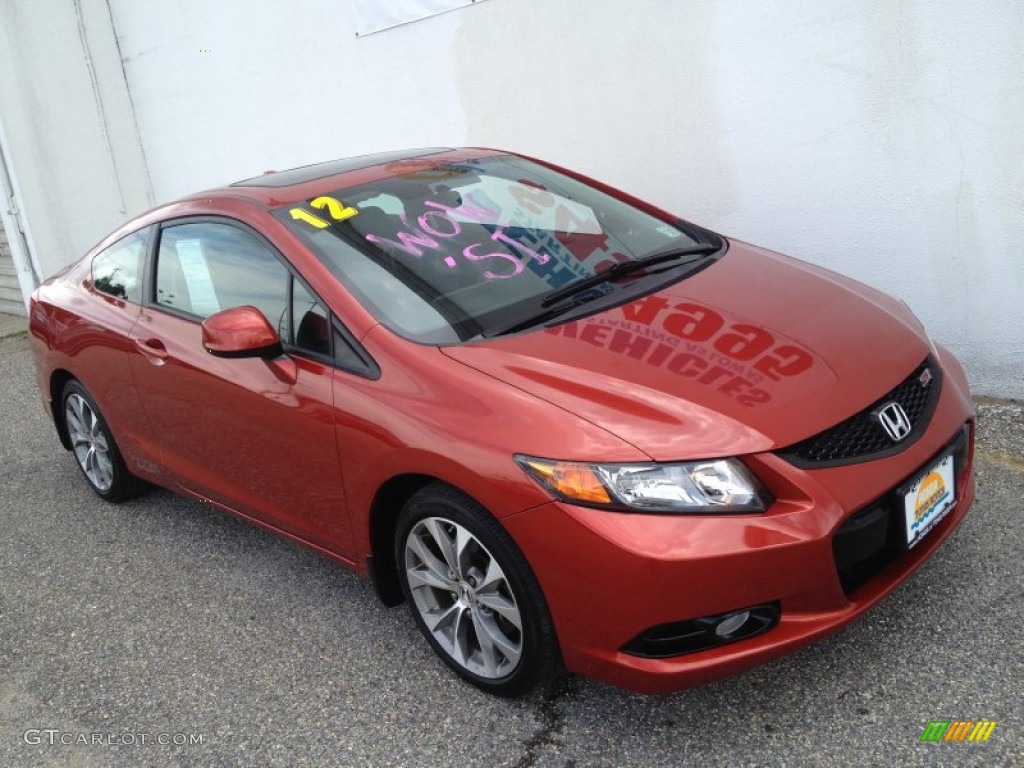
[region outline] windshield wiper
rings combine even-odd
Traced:
[[[564,299],[575,296],[590,288],[615,279],[629,273],[659,264],[691,256],[702,256],[719,250],[721,246],[705,243],[686,248],[673,249],[653,254],[638,260],[620,263],[605,272],[578,280],[545,295],[540,302],[541,312],[485,332],[479,335],[485,338],[491,338],[512,333],[532,327],[552,319],[592,300],[603,298],[603,294],[597,293],[579,295],[574,301],[563,304],[557,304]],[[695,258],[683,262],[683,265],[700,260]]]
[[[573,302],[550,308],[525,318],[516,320],[511,323],[479,334],[482,338],[491,338],[517,332],[543,323],[569,311],[593,299],[600,298],[600,295],[594,295],[587,298],[580,298]]]
[[[689,247],[669,250],[653,254],[637,260],[618,263],[606,271],[574,281],[545,295],[539,304],[543,308],[549,307],[564,299],[589,288],[613,281],[625,275],[659,264],[690,256],[705,255],[719,250],[721,246],[706,243]],[[693,259],[683,263],[698,260]]]

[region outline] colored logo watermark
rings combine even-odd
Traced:
[[[979,721],[930,721],[920,738],[922,742],[957,741],[972,741],[977,742],[988,741],[997,725],[997,721],[983,720]]]

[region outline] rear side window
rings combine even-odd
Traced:
[[[159,248],[156,279],[156,303],[203,319],[222,310],[245,305],[255,306],[265,315],[273,327],[280,329],[287,324],[288,296],[288,270],[278,259],[270,248],[250,233],[234,226],[206,221],[163,228]]]
[[[148,228],[127,236],[100,252],[92,261],[92,275],[93,287],[98,291],[119,299],[135,303],[141,303],[141,276],[143,259],[149,239],[150,229]]]

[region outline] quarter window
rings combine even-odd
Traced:
[[[130,302],[141,303],[141,264],[149,238],[150,229],[146,228],[123,238],[99,253],[92,262],[92,274],[93,288],[103,293]]]
[[[309,292],[301,282],[293,279],[292,308],[293,343],[299,349],[322,355],[330,355],[330,323],[328,313],[321,303]]]

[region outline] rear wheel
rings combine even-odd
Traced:
[[[455,672],[478,687],[501,696],[520,696],[530,691],[556,668],[558,655],[554,630],[542,593],[524,556],[498,522],[476,502],[450,487],[436,482],[411,497],[399,516],[395,550],[402,586],[415,620],[434,650]]]
[[[62,397],[64,418],[73,453],[84,476],[95,492],[108,501],[121,501],[137,495],[146,488],[145,482],[131,474],[128,470],[107,425],[93,399],[81,384],[72,379],[65,386]]]

